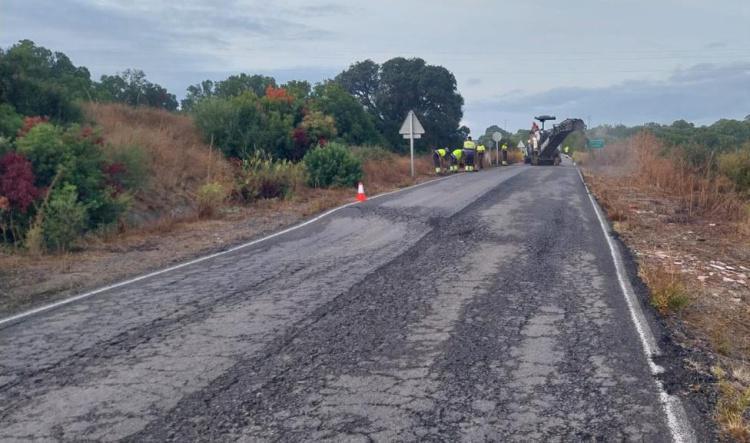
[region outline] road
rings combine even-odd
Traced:
[[[574,166],[554,167],[511,167],[457,176],[339,210],[321,220],[258,244],[99,294],[0,327],[0,441],[33,439],[162,441],[177,440],[312,441],[326,439],[353,441],[433,440],[452,441],[617,440],[670,441],[674,434],[659,390],[618,280],[607,240]]]

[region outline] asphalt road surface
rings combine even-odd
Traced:
[[[306,226],[252,246],[112,290],[0,326],[0,440],[114,440],[375,441],[439,440],[444,441],[626,440],[669,441],[675,436],[665,404],[618,280],[607,240],[575,167],[516,166],[457,176],[343,209]]]

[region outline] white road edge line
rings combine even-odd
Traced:
[[[51,310],[113,289],[121,287],[156,276],[167,273],[243,249],[307,226],[343,209],[359,204],[359,202],[355,201],[332,209],[309,220],[259,239],[235,246],[223,251],[194,259],[190,261],[129,279],[94,290],[29,310],[0,320],[0,328],[8,324],[16,322],[30,316]],[[379,194],[368,198],[368,200],[372,200],[413,189],[429,184],[435,183],[457,176],[453,175],[431,180],[407,187]]]
[[[596,214],[603,233],[608,244],[615,268],[619,284],[624,296],[633,322],[637,332],[652,375],[656,376],[665,370],[653,361],[653,357],[661,354],[654,336],[649,326],[627,275],[619,248],[610,235],[608,225],[601,209],[587,186],[580,169],[576,169]],[[667,394],[661,381],[654,377],[655,382],[661,403],[667,418],[667,424],[671,432],[673,441],[680,443],[691,443],[697,441],[681,401],[677,397]]]

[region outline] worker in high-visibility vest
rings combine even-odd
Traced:
[[[502,164],[503,166],[507,166],[508,164],[508,148],[507,144],[503,144],[502,149],[501,147],[502,153]]]
[[[566,155],[570,155],[570,148],[569,146],[565,146],[564,148],[564,152]]]
[[[450,154],[450,159],[451,163],[450,168],[450,172],[459,172],[459,167],[463,158],[464,151],[461,149],[454,149]]]
[[[474,163],[476,147],[476,143],[473,141],[471,136],[468,136],[466,141],[464,143],[463,148],[465,160],[464,161],[465,167],[465,171],[470,172],[474,172]]]
[[[477,169],[479,170],[483,169],[484,165],[484,160],[485,156],[486,148],[483,144],[479,144],[476,149],[477,157]]]
[[[449,161],[449,152],[448,148],[441,148],[433,150],[433,160],[436,174],[441,174],[445,168],[445,166]]]

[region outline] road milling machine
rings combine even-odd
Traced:
[[[555,116],[545,115],[535,117],[535,120],[541,122],[541,129],[535,124],[532,130],[525,157],[525,163],[535,165],[559,165],[562,159],[561,154],[560,147],[567,136],[576,131],[585,131],[586,126],[583,120],[575,118],[573,119],[567,119],[556,125],[551,129],[545,129],[545,121],[557,120]]]

